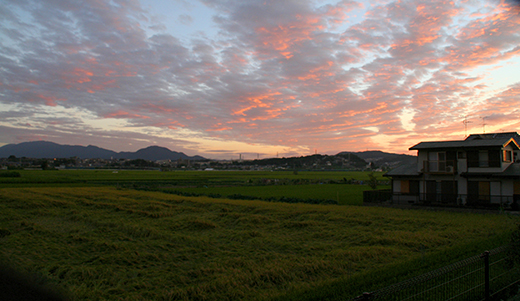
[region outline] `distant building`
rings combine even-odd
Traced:
[[[464,140],[454,141],[445,141],[423,142],[413,146],[409,150],[418,150],[417,163],[398,167],[388,172],[385,176],[392,178],[392,200],[395,202],[454,205],[480,205],[511,206],[517,209],[520,202],[520,135],[515,132],[503,133],[479,134],[471,135]]]

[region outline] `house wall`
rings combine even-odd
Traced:
[[[468,148],[461,146],[446,149],[446,162],[442,168],[436,169],[434,165],[444,161],[444,157],[435,155],[429,158],[430,152],[442,151],[442,148],[422,149],[417,152],[417,171],[423,175],[414,179],[419,181],[419,193],[422,200],[432,199],[432,193],[436,193],[438,198],[446,202],[453,202],[453,198],[448,196],[458,193],[457,203],[465,203],[469,194],[473,198],[476,192],[479,201],[495,203],[511,202],[515,193],[520,196],[520,180],[501,179],[492,174],[500,174],[515,162],[520,162],[520,151],[514,142],[502,147],[498,145],[485,147],[472,146]],[[395,180],[392,185],[393,191],[402,198],[409,195],[401,195],[402,180]],[[514,153],[512,162],[504,162],[504,150],[510,150]],[[456,169],[454,173],[450,173],[447,167],[456,159]],[[425,163],[430,159],[429,167],[425,170]],[[456,186],[451,186],[450,181],[457,181]],[[468,165],[475,166],[476,161],[481,167],[468,167]],[[469,187],[474,190],[476,186],[479,191],[468,191]],[[482,183],[469,183],[469,181],[486,182]],[[466,178],[466,173],[469,173],[470,179]],[[471,176],[472,172],[480,176]],[[442,158],[438,162],[436,158]]]
[[[468,183],[467,179],[459,176],[458,179],[458,194],[461,195],[466,195],[468,190],[468,186],[467,181]]]
[[[400,179],[393,179],[392,184],[392,188],[393,192],[392,199],[395,205],[396,204],[408,204],[415,203],[418,199],[418,197],[414,195],[401,194],[401,190],[402,184]],[[402,179],[405,180],[409,180],[407,179]]]
[[[473,173],[498,173],[502,172],[505,168],[503,167],[468,167],[468,172]]]
[[[502,183],[502,194],[506,196],[513,196],[514,194],[514,180],[503,180]]]
[[[424,166],[424,161],[427,161],[428,159],[428,152],[426,151],[418,151],[418,162],[417,169],[418,167],[418,172],[421,172],[423,170]]]
[[[401,180],[397,179],[393,179],[392,184],[393,185],[392,189],[394,193],[400,193],[401,191]]]
[[[490,197],[491,195],[490,202],[493,203],[500,203],[502,199],[500,196],[502,195],[502,187],[501,182],[497,181],[493,181],[491,182],[490,183]]]
[[[459,173],[466,172],[467,172],[468,167],[467,166],[467,159],[463,158],[464,159],[458,159],[457,162],[457,170]]]

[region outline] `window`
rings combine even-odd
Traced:
[[[481,200],[485,201],[489,200],[490,192],[490,182],[488,182],[480,181],[478,185],[479,189],[479,200]]]
[[[401,193],[404,194],[410,193],[410,181],[408,180],[401,180]]]
[[[501,167],[501,161],[500,154],[500,150],[489,150],[488,153],[488,157],[489,161],[488,166],[491,167]]]
[[[490,192],[491,190],[490,185],[491,187],[490,182],[486,181],[468,181],[468,201],[472,202],[489,203],[490,199]]]
[[[458,195],[458,185],[457,181],[441,181],[441,189],[442,199],[441,197],[442,202],[449,203],[455,203],[457,199]]]
[[[446,169],[446,153],[444,152],[430,152],[428,155],[428,171],[433,172],[445,171]]]
[[[488,151],[486,150],[482,150],[484,151],[479,151],[479,167],[488,167],[489,165],[489,158]]]
[[[512,162],[513,160],[513,154],[511,150],[503,150],[503,161],[506,162]]]
[[[468,167],[501,167],[501,158],[500,151],[496,149],[492,150],[468,151],[467,153],[468,163]]]
[[[401,180],[401,194],[408,194],[415,195],[419,194],[419,181],[417,180]]]
[[[468,151],[467,154],[467,163],[468,167],[479,167],[479,152],[477,151]]]

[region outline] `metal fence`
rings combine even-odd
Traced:
[[[485,207],[508,208],[514,208],[518,209],[518,205],[520,202],[518,195],[511,196],[495,195],[478,196],[465,194],[453,194],[431,193],[418,193],[414,194],[394,193],[389,197],[383,194],[379,195],[375,194],[369,196],[373,198],[368,198],[372,202],[376,202],[377,199],[381,202],[385,201],[389,201],[393,204],[414,204],[431,205],[454,206]]]
[[[500,300],[499,297],[513,289],[519,290],[515,286],[520,283],[520,264],[518,255],[511,246],[504,246],[478,255],[399,283],[356,297],[352,301],[372,300],[399,301],[411,300],[440,301],[451,301]]]
[[[363,202],[368,203],[381,203],[392,199],[392,190],[390,189],[385,189],[383,190],[367,190],[363,192]]]

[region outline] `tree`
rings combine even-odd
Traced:
[[[375,190],[376,188],[377,190],[377,179],[375,174],[373,173],[375,172],[372,172],[368,174],[369,180],[368,179],[368,184],[371,188]]]

